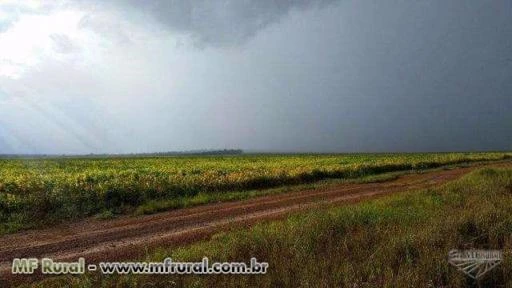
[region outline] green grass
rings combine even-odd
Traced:
[[[36,287],[139,287],[152,282],[154,287],[168,287],[168,283],[175,283],[177,287],[475,287],[510,287],[512,283],[512,258],[510,253],[512,246],[512,169],[482,169],[441,187],[397,194],[362,203],[298,214],[285,220],[263,223],[248,229],[243,229],[217,234],[210,240],[183,247],[169,247],[150,252],[145,260],[160,261],[169,256],[176,261],[198,261],[207,255],[211,261],[247,261],[252,257],[270,263],[269,273],[265,275],[239,276],[233,275],[211,276],[142,276],[131,275],[102,277],[96,274],[79,277],[64,277],[48,279],[42,282],[36,283]],[[505,261],[477,283],[467,277],[446,262],[448,251],[458,248],[499,249],[505,251]]]
[[[285,186],[309,184],[326,179],[358,179],[395,171],[414,171],[456,164],[511,158],[512,153],[423,153],[419,154],[354,154],[310,155],[261,155],[164,157],[156,158],[125,158],[71,159],[67,158],[47,159],[0,159],[0,235],[8,233],[63,221],[79,219],[99,214],[100,219],[106,213],[112,216],[129,213],[144,214],[219,201],[239,200],[269,193],[279,193],[286,190]]]

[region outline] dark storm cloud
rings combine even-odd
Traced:
[[[190,34],[199,45],[209,44],[222,46],[242,43],[255,36],[257,32],[271,24],[277,22],[284,16],[294,9],[305,9],[315,7],[323,7],[338,0],[225,0],[221,1],[201,0],[190,1],[186,0],[154,0],[142,1],[131,0],[127,1],[119,1],[117,5],[125,6],[140,12],[144,12],[153,17],[160,23],[173,31],[186,33]]]
[[[512,1],[453,0],[407,1],[394,0],[340,1],[330,0],[302,1],[183,1],[98,1],[75,0],[69,6],[81,12],[75,35],[50,34],[51,45],[58,51],[71,53],[53,58],[55,53],[34,56],[35,64],[29,62],[14,79],[0,78],[0,123],[0,154],[3,146],[8,145],[13,152],[36,151],[40,153],[145,152],[210,148],[237,148],[260,151],[341,152],[404,151],[493,150],[512,148]],[[12,59],[0,57],[0,67],[8,75],[18,61],[16,45],[6,41],[0,47],[14,55]],[[24,103],[26,97],[39,104],[44,113]],[[197,49],[185,35],[206,49]],[[25,149],[17,143],[29,143],[35,147]]]

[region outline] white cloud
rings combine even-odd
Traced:
[[[56,11],[46,15],[31,14],[23,15],[4,32],[0,34],[0,76],[18,79],[28,69],[41,63],[46,57],[54,57],[58,51],[63,49],[63,36],[68,42],[68,46],[73,45],[71,41],[83,41],[83,35],[80,35],[77,26],[83,13],[76,11]],[[55,40],[60,40],[59,47],[55,46]],[[60,35],[58,38],[54,35]]]

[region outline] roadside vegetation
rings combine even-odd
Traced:
[[[511,153],[426,153],[422,154],[345,154],[323,155],[265,155],[209,156],[116,158],[78,159],[61,158],[51,159],[0,159],[0,235],[60,221],[79,219],[93,215],[108,219],[126,213],[144,214],[219,201],[237,200],[269,193],[277,193],[283,189],[267,190],[271,188],[305,184],[327,179],[359,179],[396,171],[416,171],[450,165],[482,161],[501,160],[512,157]]]
[[[510,287],[512,283],[512,258],[510,254],[512,247],[512,169],[479,169],[461,179],[436,188],[401,193],[361,203],[297,214],[285,220],[258,224],[252,228],[236,230],[215,235],[212,239],[183,247],[165,248],[149,253],[145,261],[160,261],[169,256],[175,261],[200,261],[204,255],[212,261],[239,261],[246,262],[252,257],[269,263],[269,273],[265,275],[179,276],[153,276],[130,275],[102,277],[96,274],[79,277],[65,277],[49,279],[36,283],[35,287],[139,287]],[[446,261],[450,249],[472,249],[498,249],[504,251],[504,261],[477,282],[467,277]]]

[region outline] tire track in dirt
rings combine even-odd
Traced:
[[[248,226],[260,221],[282,218],[294,212],[327,206],[359,201],[392,193],[408,190],[433,187],[458,178],[476,168],[488,166],[503,166],[512,167],[511,161],[498,164],[480,164],[469,167],[415,174],[406,174],[394,180],[378,183],[356,184],[341,184],[333,187],[258,197],[242,201],[211,204],[150,215],[135,217],[124,216],[113,220],[105,220],[89,219],[69,224],[63,224],[53,228],[27,231],[0,237],[0,275],[11,278],[10,272],[12,259],[26,257],[40,258],[48,257],[58,261],[75,261],[80,257],[85,257],[87,263],[95,263],[101,261],[118,261],[144,256],[146,249],[162,246],[173,246],[192,242],[206,238],[217,232],[235,227]]]

